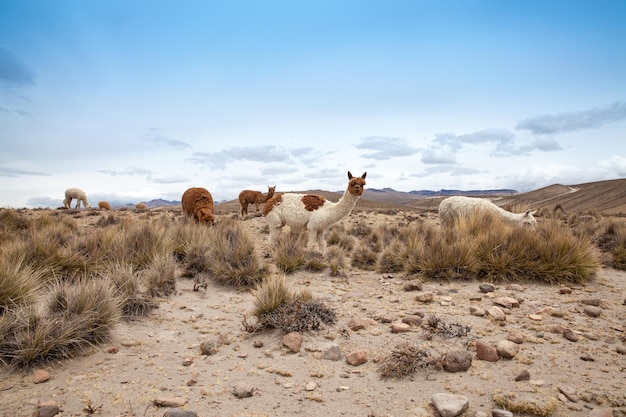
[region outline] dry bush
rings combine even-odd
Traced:
[[[620,270],[626,270],[626,220],[611,218],[600,221],[598,226],[594,233],[593,240],[596,246],[602,251],[605,265]]]
[[[92,346],[109,342],[112,330],[119,321],[120,313],[119,299],[114,295],[114,291],[106,280],[92,280],[72,283],[59,282],[53,285],[50,291],[46,311],[41,311],[33,306],[11,309],[0,317],[0,360],[8,366],[16,368],[27,368],[43,363],[52,363],[71,358],[77,354],[86,352]]]
[[[346,251],[350,251],[354,248],[355,244],[355,238],[350,235],[346,230],[342,223],[337,223],[330,227],[326,235],[325,239],[327,246],[331,247],[333,246],[337,246]]]
[[[175,293],[176,289],[176,272],[177,264],[172,254],[160,254],[155,257],[149,265],[143,272],[143,278],[145,286],[147,290],[147,294],[154,297],[159,296],[167,296]]]
[[[351,266],[365,270],[375,270],[378,259],[377,253],[366,243],[361,242],[357,247],[357,248],[350,252]]]
[[[339,277],[345,277],[345,258],[343,250],[337,246],[334,246],[327,248],[326,256],[328,260],[328,264],[330,272],[330,276]]]
[[[385,247],[379,257],[376,266],[376,271],[382,273],[395,273],[403,271],[405,266],[405,260],[403,256],[404,243],[396,239]]]
[[[252,286],[260,282],[269,274],[268,266],[261,266],[259,258],[255,250],[254,240],[247,232],[238,220],[224,218],[216,225],[211,227],[208,236],[208,241],[210,248],[210,273],[212,278],[222,283],[238,286]]]
[[[275,275],[267,278],[253,290],[254,302],[254,308],[252,313],[256,318],[256,323],[252,324],[245,318],[243,324],[248,332],[255,332],[267,328],[276,328],[286,333],[297,331],[298,332],[318,329],[322,323],[329,325],[336,323],[336,315],[334,311],[315,299],[309,289],[298,294],[293,292],[287,283],[284,275]]]
[[[433,332],[440,334],[448,338],[457,337],[463,337],[469,335],[471,331],[471,327],[469,326],[456,323],[448,323],[438,317],[433,315],[428,317],[426,321],[426,327]]]
[[[277,240],[275,247],[273,249],[272,255],[274,262],[279,270],[285,273],[290,274],[301,268],[306,263],[305,249],[302,240],[302,234],[291,232],[287,233],[282,233]]]
[[[320,252],[314,251],[306,251],[304,257],[305,255],[305,262],[303,267],[306,271],[313,272],[318,272],[323,270],[329,265],[325,261],[324,256]]]
[[[11,252],[0,251],[0,316],[7,310],[16,307],[34,305],[37,299],[37,294],[41,286],[41,271],[33,269],[30,265],[26,264],[24,256],[13,257]]]
[[[127,319],[144,316],[150,313],[157,305],[153,298],[143,290],[144,286],[138,272],[134,271],[132,265],[116,262],[108,265],[108,269],[104,273],[115,289],[115,294],[121,301],[121,306],[122,318]]]
[[[402,378],[413,374],[418,370],[436,366],[436,361],[431,359],[431,355],[428,350],[416,345],[411,345],[404,343],[397,347],[387,356],[381,360],[378,370],[382,379],[395,378]]]

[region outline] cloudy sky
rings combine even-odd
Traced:
[[[455,0],[174,1],[152,0],[1,0],[0,5],[0,207],[59,207],[66,187],[84,188],[92,205],[103,199],[133,203],[158,198],[178,201],[189,186],[207,187],[217,201],[234,199],[243,188],[295,191],[311,189],[344,190],[347,170],[358,176],[367,170],[367,187],[415,190],[511,188],[523,192],[558,183],[567,185],[626,177],[626,1],[532,0],[519,1]]]

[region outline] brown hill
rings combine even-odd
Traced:
[[[503,206],[520,204],[533,209],[546,209],[553,210],[559,203],[566,213],[573,212],[586,212],[591,211],[609,215],[626,215],[626,179],[617,179],[568,186],[557,184],[529,192],[510,195],[495,196],[491,194],[483,197],[492,199],[497,205]],[[446,196],[426,197],[417,197],[413,194],[389,190],[367,190],[358,201],[354,211],[389,210],[436,211],[439,204]],[[237,199],[216,204],[216,210],[217,214],[238,213],[240,208]],[[317,194],[334,202],[338,201],[342,193],[319,190],[298,191],[300,192]]]

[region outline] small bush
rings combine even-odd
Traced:
[[[273,259],[278,269],[285,273],[290,274],[301,268],[306,262],[304,246],[301,239],[301,234],[291,232],[289,233],[282,233],[278,239],[273,251]]]
[[[414,374],[417,370],[435,366],[435,362],[431,359],[431,355],[427,350],[416,345],[401,344],[382,360],[378,370],[382,379],[395,378],[402,378]]]
[[[176,292],[176,268],[177,266],[174,257],[170,254],[163,254],[156,257],[148,267],[143,271],[144,282],[147,289],[147,294],[153,297],[158,296],[167,296]]]
[[[41,271],[35,271],[33,268],[26,264],[23,257],[18,257],[10,259],[4,251],[0,255],[0,315],[4,314],[5,310],[15,307],[34,305],[37,299],[37,294],[41,285]]]
[[[378,256],[376,252],[371,249],[368,244],[361,243],[357,248],[351,252],[351,266],[366,270],[374,270],[376,266],[378,260]]]

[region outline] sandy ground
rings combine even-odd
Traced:
[[[207,290],[194,291],[192,279],[179,278],[176,295],[162,301],[151,317],[121,325],[115,333],[113,343],[90,355],[50,368],[51,380],[35,385],[31,374],[3,375],[0,384],[0,416],[31,416],[39,400],[53,399],[61,405],[61,416],[101,415],[106,416],[163,416],[168,409],[154,405],[153,400],[162,397],[183,397],[187,402],[183,408],[197,412],[198,416],[437,416],[429,400],[434,393],[442,392],[466,395],[471,403],[465,417],[481,412],[491,415],[494,393],[507,393],[541,403],[558,401],[554,416],[587,416],[592,408],[613,408],[615,415],[623,415],[626,408],[626,355],[619,353],[625,349],[626,298],[626,272],[603,268],[588,286],[572,288],[571,294],[560,294],[559,288],[527,283],[521,292],[498,284],[493,294],[481,293],[478,282],[425,282],[422,290],[435,292],[433,303],[423,304],[414,299],[419,292],[405,291],[403,277],[349,269],[345,278],[330,277],[328,271],[314,273],[300,272],[287,277],[294,290],[306,288],[337,313],[337,324],[304,334],[301,350],[294,354],[282,345],[283,334],[275,330],[250,335],[242,325],[243,317],[252,311],[251,292],[209,283]],[[524,337],[516,358],[490,362],[474,359],[468,372],[454,373],[428,368],[401,379],[381,379],[379,371],[380,363],[399,343],[417,344],[438,355],[455,350],[475,350],[475,342],[479,340],[495,343],[518,331]],[[414,312],[437,317],[449,323],[471,326],[470,336],[449,338],[416,325],[405,333],[391,333],[390,324]],[[512,308],[504,323],[468,314],[470,306],[493,307],[493,296],[510,295],[524,299],[519,308]],[[369,361],[356,367],[348,364],[344,357],[336,361],[322,358],[325,351],[337,345],[343,354],[365,349]],[[602,314],[596,319],[585,314],[583,300],[601,299]],[[220,339],[224,342],[214,355],[202,355],[200,343]],[[573,330],[580,338],[575,343],[564,338],[561,334],[550,332],[555,325]],[[369,326],[354,332],[347,325],[350,319],[370,319]],[[580,400],[573,402],[558,393],[563,386],[575,389]],[[254,393],[249,398],[237,398],[232,391],[244,387]],[[256,233],[264,223],[260,217],[245,222]],[[515,378],[524,368],[530,372],[530,381],[515,382]],[[541,321],[528,317],[540,312]]]

